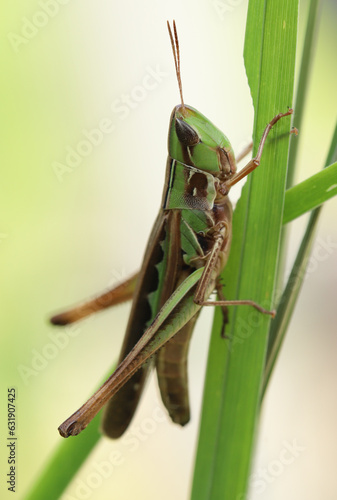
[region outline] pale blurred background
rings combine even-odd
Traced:
[[[48,315],[111,285],[137,269],[160,202],[167,151],[167,130],[171,111],[179,98],[166,20],[177,20],[182,56],[182,75],[185,101],[202,112],[229,136],[236,153],[250,140],[254,114],[242,59],[247,0],[224,0],[220,2],[188,0],[166,2],[129,0],[119,4],[107,1],[51,2],[48,15],[41,6],[49,2],[20,1],[8,5],[2,17],[2,152],[0,241],[2,294],[1,335],[1,436],[5,436],[6,396],[9,385],[17,387],[18,443],[17,500],[22,499],[61,439],[57,431],[58,424],[82,404],[117,357],[129,312],[128,304],[107,312],[84,324],[66,347],[47,351],[56,330],[47,324]],[[250,499],[280,499],[333,500],[337,495],[335,464],[337,459],[336,328],[337,254],[336,200],[329,201],[323,211],[313,259],[264,404]],[[195,332],[189,357],[192,422],[182,430],[167,421],[152,420],[160,404],[155,380],[151,380],[128,436],[150,421],[154,424],[134,451],[125,441],[113,442],[102,439],[63,498],[77,498],[129,500],[133,498],[186,500],[189,493],[198,429],[200,407],[212,312],[204,310]],[[322,16],[301,141],[298,181],[322,169],[336,118],[336,2],[322,1]],[[115,127],[76,160],[78,165],[56,176],[54,163],[64,164],[67,153],[85,139],[83,131],[95,130],[102,121]],[[88,490],[77,490],[78,485],[88,484],[97,464],[107,459],[113,450],[120,450],[124,459],[110,476]],[[1,498],[12,498],[3,483],[7,467],[5,444],[0,440]],[[306,218],[302,216],[292,233],[290,260],[296,250]],[[158,76],[153,89],[144,89],[143,78],[155,70]],[[301,50],[308,2],[302,1],[300,19]],[[48,351],[50,358],[33,371],[34,357]],[[124,112],[118,111],[123,95],[136,96]],[[285,452],[295,439],[302,451]]]

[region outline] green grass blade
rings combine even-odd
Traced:
[[[191,499],[244,498],[246,491],[259,408],[269,324],[269,319],[245,306],[230,311],[230,322],[226,333],[232,337],[231,341],[220,339],[221,313],[216,311],[209,354],[199,441]],[[289,139],[290,119],[285,119],[277,124],[268,140],[259,169],[248,179],[234,214],[233,227],[233,241],[229,263],[223,275],[227,298],[253,299],[269,308],[272,302],[282,218]],[[280,2],[276,0],[255,0],[249,2],[245,47],[245,63],[255,109],[254,138],[255,151],[265,125],[272,117],[292,104],[296,43],[298,2],[291,0]]]
[[[296,93],[294,123],[301,131],[302,124],[309,82],[309,76],[313,61],[313,55],[316,45],[316,35],[319,22],[320,0],[310,0],[305,34],[305,38],[301,55],[301,61]],[[287,226],[283,226],[281,235],[280,254],[277,276],[277,289],[282,289],[283,287],[285,264],[286,259],[285,252],[287,244]],[[302,134],[300,133],[296,140],[291,141],[289,155],[289,160],[287,178],[287,187],[292,185],[293,181],[298,149]],[[277,319],[271,325],[271,329],[269,338],[268,353],[273,352],[275,356],[279,351],[278,346],[273,347],[273,343],[278,338],[278,329],[282,322],[281,319],[282,311],[278,308],[278,312]],[[285,209],[287,212],[289,205],[287,202],[287,194],[286,192],[285,203]],[[310,236],[309,238],[310,230],[306,236],[309,246]],[[305,254],[303,254],[301,259],[300,255],[298,263],[305,258]],[[284,292],[289,293],[291,288]],[[283,297],[283,302],[286,302],[285,297]],[[294,288],[295,282],[292,277]],[[302,250],[304,253],[305,244]],[[292,310],[287,312],[291,314]],[[286,321],[285,325],[289,324]],[[268,360],[269,365],[271,360]]]
[[[313,59],[313,55],[316,45],[316,38],[319,22],[319,16],[321,0],[310,0],[304,40],[301,56],[301,60],[299,74],[297,85],[293,123],[301,133],[306,100],[309,85],[309,77],[311,70]],[[277,288],[280,289],[283,285],[283,279],[285,268],[287,241],[288,237],[287,228],[284,227],[281,234],[280,254],[277,273]],[[302,136],[300,133],[296,140],[291,141],[289,153],[289,157],[286,188],[292,187],[295,173],[295,169],[298,149],[300,140]]]
[[[315,235],[317,224],[322,207],[320,206],[311,213],[308,224],[284,291],[277,309],[277,315],[271,326],[270,333],[265,374],[263,393],[265,392],[267,386],[285,335],[292,313],[300,291]],[[326,162],[326,166],[337,160],[337,122],[336,125],[330,148]],[[325,167],[322,172],[326,171]]]
[[[304,43],[298,81],[297,86],[293,124],[296,127],[301,131],[306,99],[307,94],[309,77],[313,59],[313,54],[316,44],[316,36],[319,22],[319,16],[321,0],[311,0],[310,3]],[[292,186],[296,164],[297,154],[299,145],[299,141],[292,141],[290,146],[288,172],[287,177],[287,187]]]
[[[285,198],[285,204],[283,218],[283,224],[286,224],[307,212],[312,210],[337,194],[337,162],[330,165],[311,177],[291,188],[287,190]]]
[[[334,132],[329,151],[327,157],[326,161],[326,165],[329,165],[336,162],[337,160],[337,123],[336,123]]]

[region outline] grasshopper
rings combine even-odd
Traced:
[[[291,109],[274,117],[264,130],[256,156],[240,171],[236,173],[236,163],[232,147],[227,137],[197,110],[184,104],[181,78],[179,44],[175,22],[173,22],[173,32],[167,22],[172,48],[181,101],[172,111],[169,128],[167,165],[161,206],[146,248],[141,270],[126,281],[95,299],[53,317],[50,321],[56,325],[64,325],[81,319],[97,311],[132,299],[132,307],[117,369],[87,402],[58,427],[62,437],[79,434],[88,424],[102,407],[106,404],[102,425],[103,433],[112,439],[121,436],[129,425],[138,404],[150,367],[155,363],[162,400],[173,422],[184,425],[190,420],[187,379],[187,358],[189,343],[194,326],[202,306],[219,306],[223,308],[224,324],[227,320],[227,306],[238,305],[254,306],[260,312],[274,316],[274,311],[267,311],[251,300],[226,300],[222,293],[219,276],[227,261],[230,249],[232,230],[232,206],[228,196],[231,187],[250,173],[259,165],[264,145],[272,126],[282,118],[292,114]],[[218,291],[218,300],[208,300],[213,291]]]

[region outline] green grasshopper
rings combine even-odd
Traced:
[[[97,298],[73,309],[51,318],[52,324],[63,325],[76,321],[104,308],[132,299],[132,308],[121,352],[117,369],[89,400],[58,428],[63,437],[79,434],[106,403],[102,426],[104,434],[112,438],[121,436],[130,423],[140,398],[148,372],[154,362],[156,368],[162,400],[172,420],[184,426],[190,419],[187,380],[187,357],[190,338],[201,307],[211,305],[222,306],[225,323],[227,320],[227,305],[249,305],[266,314],[274,315],[274,311],[267,311],[251,300],[225,300],[219,278],[228,258],[232,233],[232,206],[228,196],[231,187],[250,173],[259,165],[263,148],[270,130],[277,121],[293,113],[291,109],[274,117],[267,126],[262,136],[256,156],[237,174],[233,150],[227,137],[197,110],[184,104],[181,81],[179,44],[175,22],[173,22],[174,36],[168,23],[181,101],[173,110],[170,121],[168,143],[168,156],[162,201],[160,210],[151,233],[140,272],[121,284]],[[207,300],[216,289],[220,300]]]

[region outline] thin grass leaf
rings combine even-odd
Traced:
[[[271,326],[270,333],[265,374],[263,392],[264,393],[266,389],[279,352],[296,302],[305,276],[305,272],[313,243],[315,238],[315,232],[322,206],[320,206],[312,212],[303,238],[286,286],[277,309],[277,315]],[[337,160],[337,122],[335,129],[330,148],[326,162],[326,167],[322,172],[329,168],[328,165]]]
[[[313,55],[316,45],[316,37],[318,28],[321,0],[311,0],[309,8],[308,17],[301,61],[299,76],[296,93],[295,103],[296,103],[294,112],[293,125],[301,131],[305,108],[306,96],[307,96],[308,84],[313,59]],[[288,172],[287,175],[287,188],[292,187],[294,175],[296,165],[297,153],[299,145],[299,141],[292,141],[290,146]]]
[[[279,304],[277,308],[277,316],[270,326],[266,371],[263,394],[264,393],[284,335],[292,313],[294,305],[300,289],[300,273],[299,269],[306,265],[307,253],[307,249],[311,247],[314,229],[318,220],[313,216],[310,220],[292,272],[297,272],[298,276],[291,274],[287,285],[283,293],[281,302],[283,306]],[[304,43],[301,58],[300,74],[298,80],[296,94],[294,123],[300,130],[304,113],[306,99],[309,83],[309,77],[313,62],[313,56],[317,31],[319,22],[320,0],[310,0]],[[280,256],[277,274],[277,289],[282,289],[283,285],[286,255],[287,239],[287,227],[284,225],[281,235]],[[303,135],[299,134],[295,141],[291,141],[289,155],[289,161],[287,177],[287,187],[291,186],[293,181],[299,143]],[[286,192],[285,203],[285,211],[289,211],[289,205]],[[272,345],[275,341],[276,345]],[[296,202],[299,200],[292,200]]]
[[[277,316],[271,326],[269,338],[263,393],[264,394],[267,386],[279,352],[297,299],[300,291],[313,242],[321,207],[319,207],[311,213],[307,227],[286,286],[277,309]],[[313,61],[313,53],[315,48],[316,34],[318,29],[320,8],[321,4],[320,0],[311,0],[309,8],[308,19],[302,57],[299,77],[296,94],[296,104],[295,123],[300,129],[304,112],[310,71]],[[291,186],[293,178],[299,144],[298,140],[291,143],[289,158],[289,168],[288,172],[287,185]],[[327,158],[325,166],[329,165],[337,160],[337,123],[331,145]],[[290,211],[289,206],[294,207],[298,200],[293,199],[293,203],[289,205],[286,192],[285,203],[285,212]],[[285,234],[283,234],[281,245],[283,250],[285,246]],[[280,266],[279,283],[281,283],[282,277],[282,266]]]
[[[305,37],[301,57],[299,76],[297,85],[294,111],[293,124],[301,131],[303,117],[304,115],[305,105],[308,88],[309,77],[311,72],[314,51],[316,46],[316,36],[318,29],[321,0],[310,0],[308,12],[308,17],[306,25]],[[283,286],[286,257],[287,241],[288,237],[287,228],[283,227],[281,235],[280,253],[277,274],[277,288],[279,289]],[[292,186],[295,173],[297,155],[301,133],[296,140],[291,141],[289,153],[289,158],[287,176],[287,188]]]
[[[231,341],[220,339],[222,312],[216,311],[209,354],[204,396],[202,417],[192,493],[192,500],[221,498],[236,499],[245,498],[258,415],[269,324],[269,318],[246,307],[241,307],[230,311],[229,327],[226,333],[231,336]],[[276,125],[267,143],[260,166],[248,180],[234,214],[233,225],[233,240],[229,263],[223,274],[227,299],[237,298],[254,300],[269,308],[272,302],[282,218],[288,152],[290,120],[284,119]],[[255,0],[249,2],[245,46],[245,63],[255,109],[254,140],[255,152],[264,127],[275,114],[286,111],[292,102],[296,45],[298,2],[291,0],[282,2],[274,1]]]
[[[286,224],[307,212],[312,210],[337,194],[337,163],[333,163],[314,175],[286,191],[283,219],[283,224]]]

